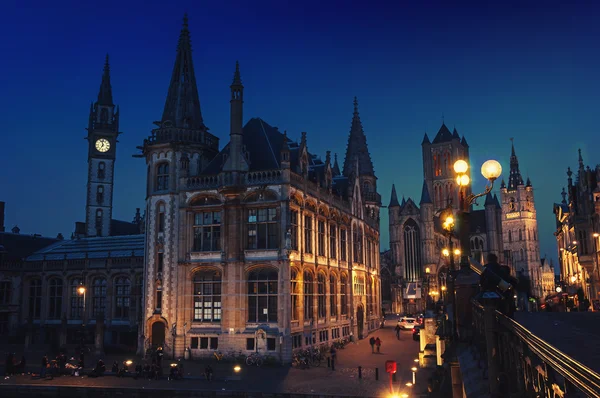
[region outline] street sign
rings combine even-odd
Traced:
[[[386,368],[386,372],[391,374],[396,373],[397,369],[397,365],[396,361],[391,360],[387,360],[385,364]]]

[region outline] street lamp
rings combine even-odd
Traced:
[[[83,308],[82,321],[82,325],[86,324],[85,323],[85,317],[86,313],[85,309],[86,301],[86,290],[85,286],[81,285],[77,288],[77,290],[78,294],[82,296],[83,296]]]

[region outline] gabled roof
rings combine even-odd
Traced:
[[[96,237],[71,240],[63,240],[36,252],[28,257],[26,261],[58,260],[67,259],[104,258],[132,257],[144,257],[144,242],[145,235],[128,235],[126,236]]]
[[[433,141],[433,144],[441,143],[446,142],[452,141],[453,137],[451,132],[449,130],[444,123],[443,123]]]

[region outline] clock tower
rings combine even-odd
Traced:
[[[523,269],[524,274],[530,277],[531,284],[531,295],[541,297],[541,269],[540,250],[538,236],[538,230],[533,188],[529,178],[524,182],[519,169],[519,165],[513,144],[510,161],[510,172],[508,186],[503,180],[501,186],[503,247],[510,266],[515,274]]]
[[[114,165],[116,154],[117,138],[120,133],[118,129],[119,116],[117,107],[113,104],[109,62],[107,54],[97,101],[91,105],[89,118],[88,133],[86,138],[88,142],[88,168],[85,233],[88,237],[99,236],[111,236],[111,225],[113,201]]]

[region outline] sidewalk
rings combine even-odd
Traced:
[[[424,369],[417,371],[417,385],[411,389],[405,386],[408,381],[412,382],[412,373],[410,369],[414,364],[413,360],[418,356],[418,343],[412,340],[411,331],[401,332],[401,341],[397,341],[391,321],[386,327],[371,334],[382,339],[381,354],[372,354],[367,338],[348,345],[343,349],[338,350],[335,370],[328,369],[326,360],[319,367],[305,370],[280,366],[256,368],[241,364],[242,370],[238,375],[233,370],[234,363],[218,363],[214,360],[200,361],[184,361],[185,380],[171,382],[166,379],[170,362],[168,359],[163,361],[163,380],[147,380],[109,376],[97,378],[63,376],[50,380],[44,380],[28,375],[0,379],[0,388],[6,384],[57,386],[97,387],[151,389],[163,388],[182,390],[241,391],[273,393],[320,394],[343,396],[381,397],[389,394],[389,375],[385,373],[385,361],[394,359],[398,364],[397,380],[394,384],[394,391],[408,392],[410,397],[418,396],[426,391],[426,382],[430,374],[429,370]],[[108,370],[116,359],[122,367],[122,362],[126,359],[138,360],[124,356],[102,357]],[[204,368],[209,362],[214,370],[214,380],[208,383],[204,378]],[[33,357],[26,368],[39,374],[39,360],[33,362]],[[86,369],[91,369],[97,360],[94,355],[86,358]],[[358,378],[358,366],[363,368],[362,379]],[[379,368],[379,380],[375,381],[375,368]],[[4,360],[2,359],[0,370],[3,374]]]

